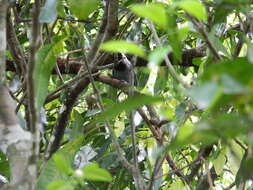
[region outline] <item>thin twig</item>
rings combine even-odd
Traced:
[[[153,188],[153,186],[156,180],[162,178],[159,176],[159,178],[157,176],[159,173],[161,169],[163,163],[166,157],[166,155],[162,155],[164,156],[159,156],[156,160],[153,171],[150,181],[150,183],[148,189],[148,190],[152,190]]]
[[[124,152],[120,146],[116,135],[113,129],[110,125],[108,121],[109,120],[105,120],[105,125],[109,132],[112,139],[114,145],[116,149],[117,154],[120,160],[124,166],[133,176],[133,177],[137,184],[136,183],[137,188],[141,190],[145,190],[145,187],[144,180],[141,175],[138,166],[138,162],[136,154],[136,150],[135,146],[136,142],[135,132],[132,131],[132,138],[134,153],[134,166],[128,162],[124,155]],[[91,71],[88,65],[87,60],[86,61],[84,57],[84,63],[88,72],[90,80],[91,83],[95,94],[97,97],[99,108],[102,110],[100,111],[105,111],[100,93],[95,84],[95,81],[91,73]],[[134,124],[132,122],[132,130],[135,130]],[[132,82],[133,84],[133,79]]]
[[[209,168],[209,165],[207,160],[204,160],[205,169],[207,170],[207,180],[210,188],[212,189],[214,185],[213,184],[213,180],[211,174],[211,172]]]
[[[207,45],[213,54],[215,58],[217,61],[220,60],[221,60],[221,58],[211,41],[208,36],[207,32],[205,31],[203,23],[200,22],[196,19],[190,15],[186,13],[186,15],[192,22],[196,27],[199,33],[201,34],[205,41]]]
[[[165,176],[172,175],[178,173],[178,172],[183,170],[191,166],[191,165],[195,165],[194,164],[202,161],[199,160],[195,160],[193,161],[185,166],[184,166],[180,168],[174,169],[168,172],[163,174],[164,175],[158,176],[157,175],[155,179],[158,179]]]
[[[235,182],[233,182],[233,183],[228,186],[229,187],[224,188],[224,190],[228,190],[232,189],[235,185]]]
[[[237,144],[246,152],[248,149],[239,139],[236,138],[234,139]]]
[[[78,75],[72,79],[70,81],[66,82],[53,91],[48,94],[46,98],[46,102],[48,102],[47,99],[49,99],[57,93],[63,89],[67,88],[68,87],[81,79],[82,79],[88,75],[88,72],[87,71]],[[109,68],[112,68],[113,66],[113,64],[107,64],[109,65],[100,66],[96,67],[96,70],[100,71],[105,70]],[[97,73],[93,73],[92,75],[95,76],[99,74],[99,72],[95,72]]]
[[[106,126],[109,131],[112,138],[112,140],[114,144],[117,151],[117,153],[123,164],[127,169],[131,169],[132,167],[131,165],[124,156],[123,153],[123,151],[120,146],[117,139],[116,135],[113,130],[111,126],[110,126],[108,121],[106,119],[105,124]],[[96,94],[98,102],[99,108],[103,111],[105,110],[103,105],[102,100],[100,93],[95,84],[94,78],[93,77],[91,73],[91,71],[86,60],[84,60],[84,64],[88,72],[89,77],[95,94]]]
[[[49,159],[56,150],[60,147],[60,143],[64,135],[64,132],[68,123],[70,112],[72,111],[74,104],[82,91],[89,85],[89,79],[85,77],[80,80],[72,87],[66,90],[66,98],[63,106],[62,107],[62,111],[59,116],[56,126],[54,130],[54,134],[50,141],[45,154],[45,158],[44,163]],[[107,15],[108,11],[109,4],[113,1],[106,1],[106,7],[104,13],[103,20],[101,24],[96,38],[88,54],[89,64],[92,65],[94,69],[96,67],[95,62],[97,53],[99,48],[98,48],[103,39],[104,33],[106,30],[107,21],[107,17],[109,17],[109,15]],[[83,66],[79,71],[79,73],[84,71],[83,70]],[[117,10],[114,10],[114,14],[117,13]],[[119,2],[116,0],[117,4]]]
[[[131,131],[131,138],[133,150],[133,154],[134,166],[136,171],[138,175],[136,179],[136,181],[139,187],[141,186],[141,182],[140,173],[138,162],[137,151],[136,144],[137,146],[136,133],[136,127],[134,121],[134,110],[131,110],[129,116]],[[122,61],[123,61],[125,65],[129,65],[131,69],[130,70],[130,88],[128,89],[128,93],[129,97],[133,97],[134,93],[133,89],[134,87],[134,66],[127,58],[123,53],[122,55]]]

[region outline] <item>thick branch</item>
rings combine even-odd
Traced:
[[[35,189],[35,184],[37,177],[37,169],[36,165],[38,160],[39,152],[39,141],[40,143],[39,134],[40,123],[39,120],[39,113],[38,109],[36,105],[35,90],[35,81],[34,74],[36,62],[35,58],[38,48],[39,50],[41,35],[40,37],[41,24],[39,23],[40,5],[40,0],[35,0],[33,9],[32,22],[32,37],[30,46],[30,50],[29,61],[27,71],[28,71],[26,81],[27,85],[27,89],[29,113],[29,124],[32,135],[32,154],[29,161],[30,166],[34,170],[35,174],[31,177],[31,180],[34,181],[34,186],[29,188],[32,190]]]
[[[53,141],[50,142],[48,151],[46,157],[46,159],[49,159],[54,152],[58,149],[66,128],[70,113],[71,112],[74,105],[74,104],[82,91],[88,86],[89,82],[90,81],[85,78],[84,78],[76,85],[75,85],[73,89],[67,90],[66,94],[69,95],[66,97],[66,101],[64,102],[63,109],[60,113],[54,132],[54,136]]]
[[[0,2],[0,83],[3,83],[5,80],[6,60],[5,56],[6,46],[6,17],[8,5],[8,1],[3,0],[1,1]]]
[[[10,190],[14,189],[33,190],[35,185],[34,176],[36,176],[36,171],[33,167],[37,166],[30,166],[29,159],[32,153],[31,151],[32,147],[32,143],[31,134],[23,130],[19,124],[18,119],[15,113],[15,105],[11,98],[7,88],[1,84],[0,85],[0,144],[0,149],[2,152],[7,154],[11,172],[11,179],[10,183],[6,189]]]
[[[193,59],[196,58],[200,58],[205,56],[205,52],[203,48],[195,48],[183,51],[182,58],[182,62],[178,63],[175,62],[173,58],[174,57],[172,53],[171,52],[168,56],[173,66],[179,64],[177,65],[184,67],[190,67],[192,66],[197,67],[197,66],[193,64]],[[78,61],[71,60],[60,58],[57,59],[57,64],[62,75],[63,74],[77,74],[80,69],[80,67],[83,65]],[[98,63],[98,65],[105,65],[116,62],[114,61],[115,57],[111,54],[106,57],[106,58],[102,63]],[[148,63],[148,61],[142,58],[138,57],[136,63],[136,67],[146,67]],[[16,72],[13,61],[11,60],[7,60],[7,71],[9,71]],[[164,61],[161,65],[162,66],[166,66],[165,62]],[[53,73],[53,74],[57,74],[55,69],[54,68]]]

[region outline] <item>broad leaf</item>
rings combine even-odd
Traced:
[[[163,100],[161,97],[156,97],[141,95],[143,96],[136,96],[129,98],[122,102],[118,103],[116,103],[103,112],[100,116],[99,114],[93,123],[93,124],[99,122],[116,117],[117,115],[123,111],[129,111],[136,108],[140,107],[140,106],[152,104],[160,102]]]
[[[62,155],[55,154],[54,156],[53,154],[53,159],[58,170],[62,172],[62,173],[66,175],[70,175],[73,171],[70,166],[64,158],[65,157],[60,156]]]
[[[69,0],[70,9],[75,16],[79,19],[82,20],[87,19],[87,18],[92,12],[96,10],[99,4],[99,1],[97,0]]]
[[[148,5],[142,4],[136,4],[131,6],[130,9],[132,11],[137,15],[141,17],[147,18],[148,19],[153,22],[159,26],[164,29],[166,29],[168,25],[168,19],[166,14],[166,10],[164,6],[162,4],[158,4],[158,3],[156,4],[146,4]]]
[[[100,47],[100,49],[110,52],[115,53],[125,53],[132,54],[145,58],[145,53],[143,49],[141,48],[136,44],[132,42],[123,41],[117,40],[119,41],[110,41],[103,43]]]
[[[60,181],[58,180],[66,181],[70,180],[70,177],[68,176],[60,170],[58,168],[56,164],[54,159],[50,159],[47,163],[45,167],[41,172],[37,182],[36,190],[44,190],[50,184],[55,181]],[[64,158],[65,162],[70,166],[73,164],[74,158],[74,157],[76,153],[82,145],[83,139],[83,137],[81,137],[67,144],[55,154],[60,154],[60,157]]]
[[[200,109],[204,109],[212,106],[222,93],[222,92],[217,83],[213,82],[208,82],[210,83],[205,83],[198,86],[192,88],[188,90],[187,94],[194,100]]]
[[[181,148],[187,145],[197,143],[202,143],[208,145],[216,142],[219,140],[223,140],[226,142],[230,139],[237,137],[238,135],[245,134],[252,128],[252,120],[249,118],[242,115],[228,114],[219,114],[216,118],[212,118],[208,120],[204,120],[198,123],[196,127],[192,127],[186,126],[180,128],[178,133],[176,137],[166,149],[176,149]]]
[[[82,170],[84,174],[84,179],[94,181],[101,181],[110,182],[112,181],[112,177],[110,173],[105,170],[101,168],[99,168],[98,164],[94,163],[92,163],[90,164],[82,169]]]
[[[227,161],[226,156],[226,152],[227,152],[225,148],[223,148],[220,152],[218,156],[213,162],[214,167],[217,174],[220,175],[223,171],[224,166],[226,163],[226,159]]]
[[[199,0],[185,0],[178,2],[178,6],[183,9],[191,15],[195,17],[200,20],[205,21],[207,21],[207,15],[205,7]]]
[[[212,64],[208,69],[203,75],[202,78],[201,76],[202,81],[207,81],[214,80],[216,81],[222,78],[220,77],[225,73],[231,77],[235,80],[244,85],[248,85],[253,79],[252,70],[253,72],[253,64],[250,64],[248,60],[245,58],[236,58],[238,59],[230,60],[226,60],[221,62],[217,64]]]
[[[51,74],[55,64],[56,64],[56,56],[61,52],[62,48],[62,43],[65,38],[59,38],[52,44],[46,45],[40,48],[37,54],[36,55],[36,59],[35,76],[36,96],[36,100],[37,108],[40,109],[43,105],[47,94],[49,81],[50,77]]]
[[[68,181],[54,181],[54,182],[47,186],[46,190],[73,190],[76,188]]]
[[[156,48],[153,52],[150,53],[148,57],[149,63],[150,64],[154,64],[158,65],[161,64],[161,63],[165,58],[171,50],[172,49],[168,46],[169,47],[160,47]]]

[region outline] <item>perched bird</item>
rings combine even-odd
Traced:
[[[112,78],[113,78],[124,81],[130,84],[131,82],[131,72],[133,72],[134,87],[135,85],[136,87],[138,83],[137,78],[137,76],[134,70],[133,66],[126,56],[123,53],[122,55],[122,59],[114,66],[112,74]]]

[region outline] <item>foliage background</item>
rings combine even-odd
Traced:
[[[38,168],[39,174],[36,189],[41,190],[62,189],[160,189],[252,189],[252,108],[253,63],[252,52],[252,0],[169,0],[165,1],[109,0],[104,1],[92,0],[47,0],[42,2],[39,20],[41,24],[40,33],[40,47],[36,53],[34,75],[36,108],[39,113],[40,134]],[[8,47],[6,53],[7,60],[6,77],[10,92],[17,104],[16,110],[20,124],[24,129],[31,130],[27,100],[26,85],[27,63],[31,41],[31,11],[34,1],[20,0],[9,10],[7,18],[7,37]],[[112,68],[120,59],[121,53],[125,54],[135,67],[139,83],[137,87],[129,91],[127,83],[112,78]],[[10,174],[7,156],[0,154],[0,173],[9,180]]]

